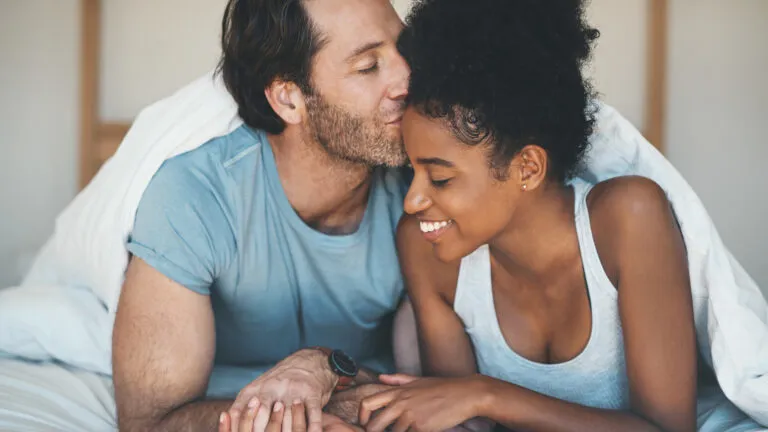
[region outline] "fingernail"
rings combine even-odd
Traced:
[[[259,405],[259,403],[260,403],[258,399],[253,399],[248,403],[248,407],[252,408]]]
[[[283,406],[282,402],[278,402],[274,404],[273,410],[274,412],[278,412],[278,411],[282,410]]]
[[[224,423],[225,419],[225,413],[221,413],[219,420],[219,423]]]
[[[293,405],[298,405],[302,403],[300,399],[296,399],[293,401]]]

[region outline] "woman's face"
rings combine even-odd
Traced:
[[[518,174],[511,170],[506,181],[495,178],[488,162],[488,145],[484,143],[472,146],[463,143],[454,136],[444,120],[428,118],[410,106],[405,112],[402,122],[403,135],[406,152],[414,170],[414,179],[405,199],[405,211],[419,219],[422,235],[431,242],[437,259],[447,262],[462,258],[489,241],[509,225],[522,192]]]

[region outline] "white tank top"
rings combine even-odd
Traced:
[[[519,355],[508,346],[499,326],[494,306],[489,249],[486,244],[462,260],[453,309],[463,321],[465,328],[473,343],[480,373],[492,377],[512,383],[551,397],[590,407],[609,409],[629,409],[629,392],[621,324],[618,309],[618,292],[605,273],[597,252],[592,234],[586,200],[586,196],[592,186],[577,178],[571,183],[574,188],[575,220],[587,288],[591,306],[592,328],[588,343],[579,355],[568,361],[556,364],[544,364],[531,361]]]

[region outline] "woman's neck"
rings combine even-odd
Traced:
[[[492,256],[505,271],[519,279],[527,280],[536,285],[546,284],[550,281],[555,280],[579,257],[579,248],[574,219],[574,194],[572,188],[558,184],[550,184],[524,195],[524,199],[529,201],[519,207],[511,222],[503,232],[488,243]]]

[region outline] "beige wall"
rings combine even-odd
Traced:
[[[668,123],[667,140],[669,158],[699,194],[729,248],[763,289],[768,294],[768,146],[768,0],[733,0],[726,2],[718,0],[672,0],[671,5]]]
[[[667,155],[702,197],[725,240],[753,277],[768,291],[768,239],[764,225],[768,217],[768,172],[760,163],[768,158],[768,82],[768,0],[670,0],[670,50]],[[18,278],[19,257],[36,249],[52,230],[54,217],[75,194],[78,132],[78,90],[79,20],[77,0],[0,0],[0,197],[0,287]],[[217,57],[220,15],[226,0],[103,0],[105,24],[101,113],[107,120],[131,120],[142,106],[164,96],[214,66]],[[646,0],[592,0],[589,17],[602,31],[592,73],[600,93],[638,126],[643,122],[645,75],[644,67]],[[408,7],[408,0],[393,1],[402,15]]]

